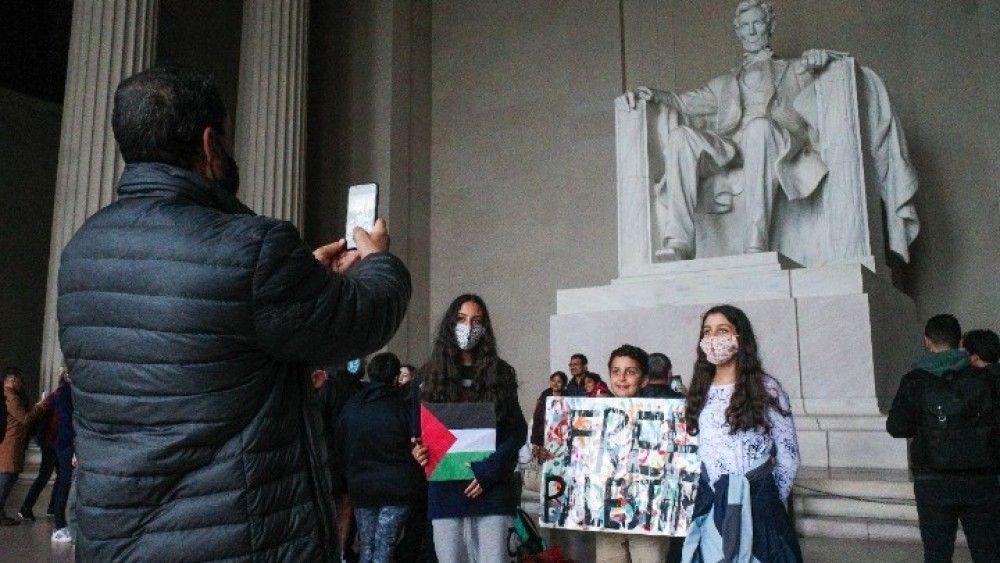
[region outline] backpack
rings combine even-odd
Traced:
[[[524,509],[518,507],[513,520],[513,527],[508,530],[508,554],[520,560],[525,556],[538,554],[544,551],[547,547],[536,524]]]
[[[1000,464],[998,441],[998,422],[1000,418],[1000,407],[997,400],[997,384],[986,370],[967,369],[960,372],[936,376],[924,371],[921,430],[927,449],[928,461],[932,469],[940,471],[970,471],[996,469]]]

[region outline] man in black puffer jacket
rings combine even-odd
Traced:
[[[339,362],[373,352],[387,342],[402,321],[411,290],[408,270],[387,251],[388,238],[381,220],[371,234],[356,229],[357,251],[347,251],[342,240],[312,252],[291,223],[255,215],[237,200],[238,171],[225,145],[226,111],[211,80],[193,71],[159,67],[124,80],[116,92],[112,124],[126,167],[118,185],[118,200],[89,218],[64,249],[59,276],[58,320],[62,350],[73,376],[77,454],[79,459],[77,556],[86,561],[323,561],[332,553],[332,510],[321,425],[313,405],[306,366]]]

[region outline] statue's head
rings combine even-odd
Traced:
[[[768,46],[774,29],[775,20],[773,8],[770,2],[766,0],[742,0],[738,4],[733,22],[734,30],[741,41],[745,52],[756,53]]]

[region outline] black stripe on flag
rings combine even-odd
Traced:
[[[475,403],[424,403],[425,407],[443,424],[448,428],[454,430],[476,428],[495,428],[496,424],[493,403],[489,402],[477,402]]]

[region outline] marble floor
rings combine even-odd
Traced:
[[[915,563],[923,560],[920,544],[865,541],[819,538],[805,538],[801,540],[805,563]],[[54,544],[50,542],[52,522],[42,516],[37,522],[25,522],[15,527],[0,527],[0,563],[36,563],[41,561],[72,562],[74,558],[72,544]],[[27,489],[23,482],[18,484],[8,502],[8,513],[16,512]],[[967,549],[963,547],[956,550],[954,563],[972,563]],[[36,505],[35,513],[43,513],[48,501],[48,488]]]

